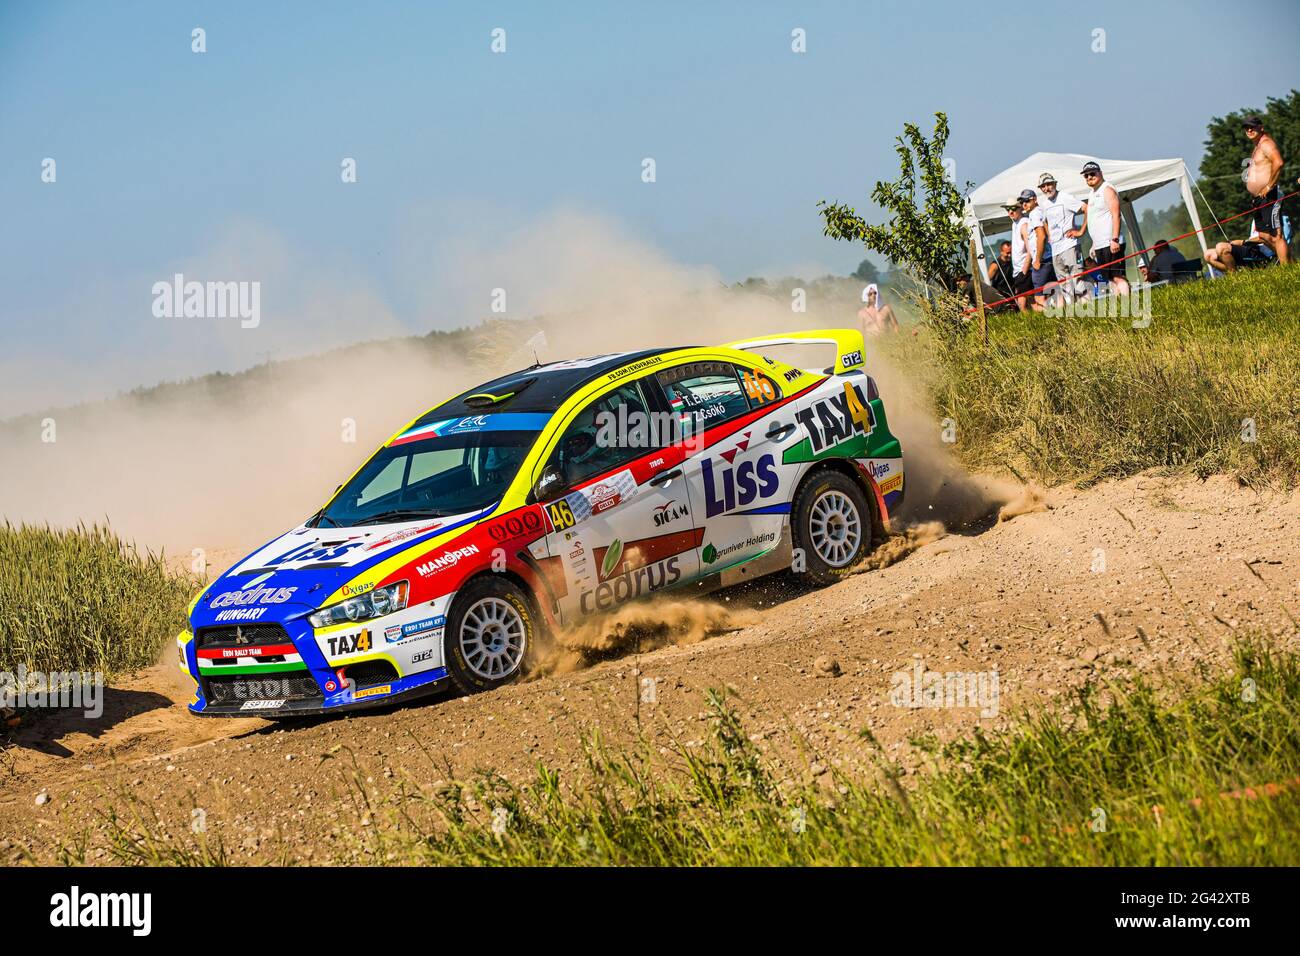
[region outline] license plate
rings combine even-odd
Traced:
[[[262,710],[277,709],[281,707],[286,703],[285,699],[274,699],[270,700],[251,700],[244,702],[241,706],[240,710]]]

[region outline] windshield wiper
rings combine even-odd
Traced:
[[[449,513],[433,510],[417,510],[395,509],[374,514],[353,522],[351,526],[357,526],[380,523],[401,519],[417,520],[427,518],[440,518],[447,517]]]
[[[306,527],[320,527],[323,521],[328,521],[335,527],[343,527],[338,521],[325,513],[325,509],[323,508],[312,516],[304,523]]]

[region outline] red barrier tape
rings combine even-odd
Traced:
[[[1300,194],[1300,190],[1296,190],[1279,198],[1266,202],[1230,217],[1212,223],[1198,230],[1194,230],[1167,241],[1171,243],[1193,236],[1234,220],[1252,214],[1258,210],[1286,200]],[[1087,270],[1079,275],[1079,279],[1110,266],[1144,254],[1155,248],[1154,245]],[[995,302],[983,304],[986,310],[1018,299],[1035,295],[1045,290],[1051,283],[1022,293],[1018,293]],[[969,315],[979,310],[973,306],[965,310],[964,315]],[[972,281],[983,281],[976,277],[972,277]]]

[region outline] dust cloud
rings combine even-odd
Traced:
[[[704,600],[678,599],[663,597],[626,605],[607,615],[586,618],[554,632],[546,645],[537,651],[529,669],[531,677],[570,673],[602,661],[635,653],[644,653],[665,646],[697,643],[710,637],[748,626],[753,617]]]
[[[440,249],[439,276],[458,284],[447,300],[466,301],[470,289],[486,304],[494,288],[511,294],[506,315],[460,314],[438,324],[471,327],[465,335],[396,338],[369,342],[307,358],[268,363],[234,375],[222,374],[135,391],[115,398],[0,422],[0,519],[62,525],[105,520],[128,540],[174,555],[244,553],[304,520],[394,431],[441,400],[492,377],[540,362],[653,346],[707,344],[795,329],[856,326],[857,296],[808,295],[806,312],[793,312],[789,294],[727,287],[710,271],[681,266],[599,218],[565,212],[498,239],[491,247],[470,242]],[[876,361],[868,344],[868,366],[881,383],[891,425],[903,444],[908,463],[906,524],[940,520],[951,530],[978,519],[1015,497],[1014,490],[972,478],[955,465],[908,374]],[[366,328],[365,315],[356,315],[356,328]]]

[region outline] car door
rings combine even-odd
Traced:
[[[652,378],[687,434],[683,444],[687,450],[682,468],[695,508],[695,522],[701,534],[700,573],[709,575],[752,559],[774,548],[779,542],[785,516],[789,511],[789,489],[783,487],[779,443],[793,430],[788,422],[774,429],[773,416],[761,415],[761,410],[782,398],[779,386],[763,371],[725,361],[698,361],[659,371]]]
[[[578,411],[564,427],[541,472],[561,474],[559,492],[540,501],[549,523],[546,543],[551,581],[562,621],[571,621],[593,613],[607,612],[628,601],[693,579],[699,572],[699,535],[694,522],[694,505],[680,466],[682,453],[654,423],[655,405],[647,400],[642,380],[622,383],[606,391]]]

